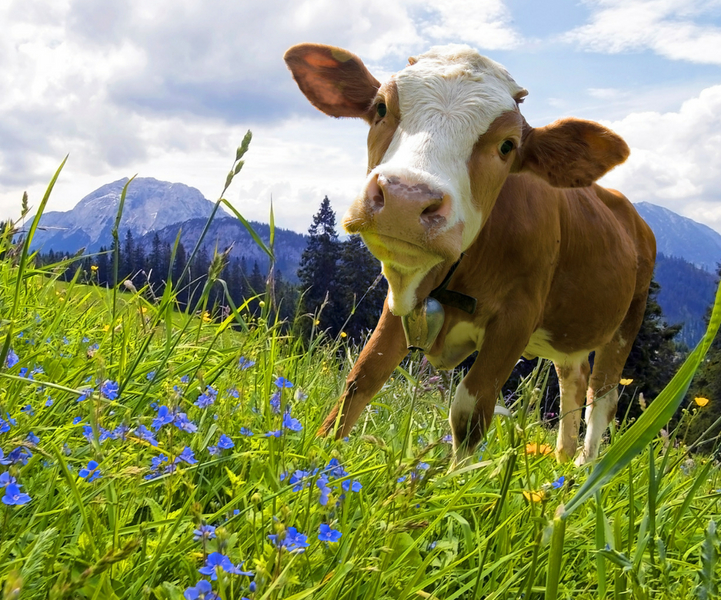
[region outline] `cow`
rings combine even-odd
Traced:
[[[498,395],[520,357],[542,357],[552,360],[560,383],[560,421],[555,456],[563,463],[577,454],[581,412],[585,404],[586,435],[576,463],[580,465],[597,458],[603,434],[615,414],[621,373],[643,319],[656,253],[654,234],[625,196],[594,182],[628,158],[630,149],[618,135],[598,123],[568,117],[538,129],[528,125],[518,108],[527,93],[501,65],[464,45],[439,46],[409,60],[409,64],[381,85],[357,56],[341,48],[317,44],[292,46],[283,57],[297,85],[311,104],[329,116],[363,118],[369,125],[367,178],[341,222],[348,233],[359,234],[372,254],[380,261],[389,288],[379,322],[349,374],[342,396],[319,430],[321,435],[347,436],[363,410],[412,348],[421,348],[434,368],[453,369],[476,350],[477,358],[456,389],[449,413],[455,463],[471,455],[491,422]],[[592,370],[588,355],[595,352]]]

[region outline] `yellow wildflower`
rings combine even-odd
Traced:
[[[530,502],[541,502],[544,498],[544,494],[543,490],[535,491],[525,491],[524,489],[523,494],[524,498]]]
[[[545,455],[549,454],[553,451],[550,446],[546,444],[541,444],[531,443],[526,445],[526,454],[538,454]]]
[[[620,380],[620,384],[624,386],[630,385],[633,381],[633,379],[625,378],[627,379],[622,379]]]
[[[697,405],[701,407],[705,406],[709,403],[709,399],[704,397],[696,397],[694,400]]]
[[[212,320],[209,313],[206,311],[205,310],[202,314],[202,318],[203,322],[209,322]]]
[[[341,339],[342,338],[348,337],[347,336],[346,332],[341,332],[340,335]]]
[[[320,324],[320,321],[319,320],[315,320],[314,322],[314,326],[316,326]]]
[[[91,265],[91,267],[90,267],[92,272],[97,272],[99,267],[96,265]]]

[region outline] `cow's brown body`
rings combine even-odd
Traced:
[[[581,409],[586,401],[587,444],[578,462],[596,458],[600,437],[616,410],[618,381],[643,317],[656,253],[653,233],[624,196],[589,182],[625,158],[629,151],[621,139],[594,123],[571,121],[532,131],[517,111],[508,110],[496,118],[474,145],[467,164],[474,208],[482,216],[480,228],[450,280],[449,289],[477,298],[477,308],[471,315],[448,305],[441,333],[426,354],[434,367],[452,369],[477,349],[478,357],[459,389],[450,412],[456,453],[466,454],[475,447],[491,419],[498,394],[520,356],[540,356],[554,360],[562,391],[562,414],[557,454],[562,461],[575,455]],[[441,256],[418,284],[415,298],[419,302],[441,282],[460,252],[453,249],[463,231],[463,222],[436,236],[434,228],[450,215],[442,192],[428,191],[419,226],[410,215],[408,229],[393,233],[393,222],[411,211],[427,186],[391,185],[381,176],[371,180],[364,196],[351,208],[344,222],[348,231],[361,233],[378,258],[391,260],[397,247],[412,257],[417,248],[436,245],[433,256]],[[387,300],[378,325],[351,372],[342,398],[320,431],[346,436],[362,411],[407,354],[407,347],[400,316],[394,315]],[[369,136],[369,172],[381,164],[402,117],[397,105],[397,92],[393,80],[378,91],[390,113]],[[495,153],[500,140],[517,136],[519,149],[512,165],[499,161]],[[579,143],[581,159],[570,161],[562,154]],[[596,352],[592,376],[588,362],[589,352]],[[383,210],[394,217],[383,222]],[[395,283],[402,290],[402,278]]]

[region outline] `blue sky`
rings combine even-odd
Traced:
[[[721,0],[586,0],[581,2],[514,0],[368,0],[342,3],[335,0],[268,0],[261,2],[214,0],[13,0],[0,6],[0,69],[0,218],[16,217],[23,189],[36,206],[51,175],[66,153],[71,155],[48,210],[66,210],[101,184],[135,174],[196,186],[209,200],[217,198],[238,144],[248,128],[255,134],[244,170],[227,196],[247,218],[267,221],[271,195],[278,225],[304,232],[324,195],[328,195],[340,217],[359,189],[365,174],[365,123],[332,119],[314,111],[294,85],[281,57],[291,44],[308,41],[339,45],[359,55],[380,80],[405,66],[407,57],[442,43],[466,43],[505,65],[516,81],[530,91],[522,110],[531,125],[540,126],[569,115],[600,121],[622,134],[632,148],[631,159],[601,181],[624,192],[632,200],[659,204],[721,231]]]

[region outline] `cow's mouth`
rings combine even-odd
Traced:
[[[399,237],[367,231],[362,234],[363,240],[372,254],[385,265],[404,271],[428,270],[444,260],[442,256],[437,255],[426,247]]]

